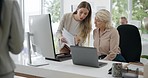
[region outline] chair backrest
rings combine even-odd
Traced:
[[[125,24],[127,25],[121,25],[117,27],[118,33],[119,31],[120,38],[120,42],[119,46],[121,49],[121,53],[127,62],[140,62],[141,51],[142,49],[141,41],[141,37],[139,31],[137,27],[133,25]]]

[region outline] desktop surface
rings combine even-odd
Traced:
[[[17,66],[15,72],[20,72],[28,74],[36,75],[42,77],[54,77],[67,78],[71,77],[72,78],[113,78],[111,74],[108,74],[108,70],[112,67],[112,63],[115,63],[112,61],[108,61],[100,60],[100,62],[104,62],[108,63],[108,64],[100,68],[89,67],[87,66],[74,65],[72,62],[72,60],[62,61],[63,62],[50,61],[49,59],[48,63],[49,61],[49,65],[41,66],[39,67],[25,66],[17,64]],[[141,78],[143,78],[143,76],[138,77]]]

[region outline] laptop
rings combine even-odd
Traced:
[[[78,65],[82,65],[87,66],[94,67],[98,68],[106,65],[107,63],[102,62],[98,62],[98,59],[97,52],[96,48],[90,47],[75,46],[70,46],[71,50],[71,52],[73,64]]]

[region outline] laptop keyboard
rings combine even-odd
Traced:
[[[71,54],[63,55],[65,54],[61,55],[57,55],[56,58],[57,60],[62,61],[71,59]]]

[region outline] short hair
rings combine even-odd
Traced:
[[[127,18],[123,16],[124,17],[120,17],[120,19],[124,19],[127,20]]]
[[[112,27],[111,16],[110,12],[109,11],[105,9],[102,9],[97,12],[95,17],[101,21],[105,22],[106,24],[105,28],[106,27],[107,28],[111,28]]]

